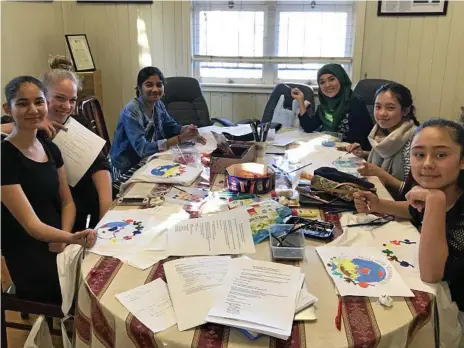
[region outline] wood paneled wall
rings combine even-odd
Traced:
[[[368,1],[367,3],[361,74],[362,76],[383,78],[400,82],[411,89],[417,110],[417,115],[420,120],[425,120],[431,117],[442,117],[456,120],[459,114],[460,106],[464,105],[464,1],[449,1],[447,17],[377,17],[377,1]]]
[[[129,4],[78,4],[73,1],[57,1],[49,3],[17,2],[1,2],[1,81],[2,88],[12,77],[22,74],[39,75],[47,69],[48,54],[66,54],[65,34],[87,34],[97,67],[102,70],[104,111],[110,133],[112,136],[121,109],[132,97],[137,72],[143,66],[152,64],[162,69],[167,76],[190,75],[190,3],[186,1],[156,1],[151,5]],[[354,59],[361,67],[361,76],[386,78],[403,83],[409,87],[413,93],[419,119],[424,120],[431,116],[438,116],[456,119],[464,99],[464,27],[461,22],[464,17],[464,1],[450,1],[447,17],[416,17],[412,18],[376,17],[377,1],[367,1],[365,9],[360,26],[363,45],[356,50]],[[224,117],[237,121],[244,118],[261,117],[269,94],[255,93],[205,92],[212,117]]]

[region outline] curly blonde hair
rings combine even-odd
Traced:
[[[75,73],[72,61],[69,58],[59,55],[49,57],[49,64],[50,70],[41,77],[41,80],[45,88],[45,92],[47,93],[51,85],[61,80],[68,79],[74,82],[76,86],[78,91],[82,88],[81,81],[80,77]]]

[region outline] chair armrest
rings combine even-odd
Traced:
[[[257,119],[244,119],[246,120],[241,120],[236,123],[239,124],[250,124],[256,122],[261,123],[261,121]]]
[[[216,122],[222,125],[227,127],[236,126],[237,124],[232,121],[229,120],[224,118],[211,118],[211,122],[214,124]]]

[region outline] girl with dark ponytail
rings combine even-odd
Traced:
[[[347,147],[347,151],[352,151],[355,155],[366,158],[367,162],[357,171],[364,176],[378,176],[384,184],[389,190],[392,195],[396,198],[404,180],[407,176],[410,168],[409,151],[412,137],[419,123],[415,115],[415,108],[410,90],[406,87],[397,83],[389,83],[379,88],[375,95],[374,113],[376,124],[370,133],[368,139],[372,147],[370,152],[363,151],[358,144],[353,144]]]

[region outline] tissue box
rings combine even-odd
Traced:
[[[230,147],[236,156],[223,155],[220,151],[216,150],[211,154],[210,171],[211,174],[224,174],[226,168],[234,164],[237,164],[250,162],[254,162],[256,158],[256,148],[254,144],[236,142],[238,143],[232,143]]]

